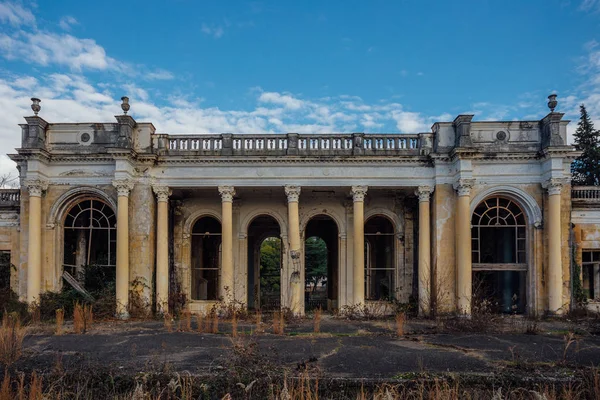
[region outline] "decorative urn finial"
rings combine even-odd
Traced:
[[[33,111],[36,117],[41,109],[40,103],[42,101],[38,98],[32,97],[34,98],[31,98],[32,103],[31,108]]]
[[[125,115],[130,110],[129,99],[126,95],[121,98],[122,102],[121,107]]]
[[[554,112],[554,110],[556,107],[558,103],[556,99],[557,97],[557,95],[556,94],[552,94],[548,96],[549,101],[548,102],[548,107],[550,108],[551,112]]]

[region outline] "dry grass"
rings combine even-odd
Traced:
[[[232,314],[231,322],[232,336],[232,337],[236,338],[238,335],[237,329],[238,327],[237,313],[234,311]]]
[[[17,314],[10,314],[5,313],[2,320],[2,324],[0,328],[0,361],[3,365],[8,366],[15,362],[22,355],[22,345],[27,329],[21,326],[20,320]]]
[[[62,335],[63,331],[64,317],[64,310],[62,309],[56,309],[55,314],[56,312],[55,333],[57,335]]]
[[[320,332],[320,328],[322,316],[322,310],[319,306],[319,308],[315,309],[314,313],[313,322],[313,329],[314,333],[318,333]]]
[[[172,317],[168,312],[163,315],[164,323],[164,327],[166,328],[169,333],[173,332],[173,324]]]
[[[73,322],[74,330],[75,334],[79,334],[86,333],[90,328],[93,323],[93,312],[92,305],[81,305],[78,301],[75,305],[73,315]]]
[[[262,322],[262,312],[260,309],[256,311],[255,316],[255,324],[256,326],[255,333],[260,334],[260,333],[264,333],[264,330]]]
[[[285,322],[285,318],[284,314],[280,311],[275,311],[273,314],[273,333],[277,335],[282,335],[284,334]]]
[[[202,333],[204,332],[204,328],[203,323],[204,317],[203,313],[198,313],[197,315],[196,313],[197,331],[198,333]]]
[[[179,323],[179,330],[183,332],[191,332],[192,330],[191,324],[192,316],[191,312],[188,310],[184,310],[181,314],[180,320]]]
[[[216,334],[219,332],[219,317],[216,311],[212,310],[210,314],[210,321],[211,333]]]
[[[12,400],[14,397],[12,393],[11,386],[10,376],[7,368],[6,370],[5,368],[4,378],[0,387],[0,400]]]
[[[405,313],[401,312],[400,312],[395,315],[396,329],[396,333],[398,337],[404,336],[405,332],[404,329],[406,317]]]

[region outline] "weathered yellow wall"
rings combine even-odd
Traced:
[[[456,280],[455,239],[455,222],[456,194],[451,184],[440,184],[436,185],[431,204],[432,212],[432,242],[433,258],[432,256],[434,282],[433,289],[433,303],[437,303],[437,311],[442,313],[453,312],[456,308]]]

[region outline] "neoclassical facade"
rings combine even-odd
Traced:
[[[430,132],[410,134],[217,134],[173,135],[156,132],[152,123],[138,122],[128,114],[129,106],[127,97],[115,122],[81,123],[48,123],[39,115],[39,100],[34,99],[33,113],[22,126],[22,146],[9,156],[18,164],[22,189],[0,193],[0,249],[11,252],[13,289],[27,302],[35,302],[42,292],[61,290],[66,275],[75,276],[88,265],[102,266],[116,278],[117,314],[127,316],[131,291],[137,291],[160,311],[168,310],[170,296],[183,293],[192,312],[204,311],[219,301],[234,301],[248,308],[287,307],[300,315],[315,304],[329,309],[389,301],[414,302],[423,316],[432,311],[470,313],[473,299],[489,301],[497,311],[535,315],[568,311],[573,296],[573,270],[577,272],[590,299],[599,296],[600,232],[600,189],[591,187],[570,187],[570,164],[578,154],[566,141],[567,123],[551,95],[550,114],[538,121],[473,121],[473,115],[458,115],[454,121],[434,123]],[[311,287],[306,267],[317,240],[326,251],[326,265]],[[266,268],[261,257],[266,240],[279,254],[276,270]]]

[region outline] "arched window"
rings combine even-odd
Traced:
[[[471,219],[472,234],[473,302],[486,301],[496,312],[511,313],[521,313],[525,311],[525,305],[527,274],[527,231],[526,218],[520,206],[512,200],[501,196],[495,196],[486,199],[476,206]]]
[[[82,282],[84,278],[84,270],[86,266],[106,267],[103,279],[114,279],[114,269],[116,265],[116,215],[110,206],[102,200],[94,199],[85,199],[74,205],[67,214],[64,221],[64,252],[63,265],[64,269]]]
[[[472,263],[477,264],[526,264],[526,226],[525,215],[519,206],[512,200],[497,196],[482,201],[476,208],[472,217]]]
[[[191,296],[192,300],[218,300],[219,296],[219,280],[221,261],[221,223],[216,219],[212,217],[201,217],[193,226],[192,233]]]

